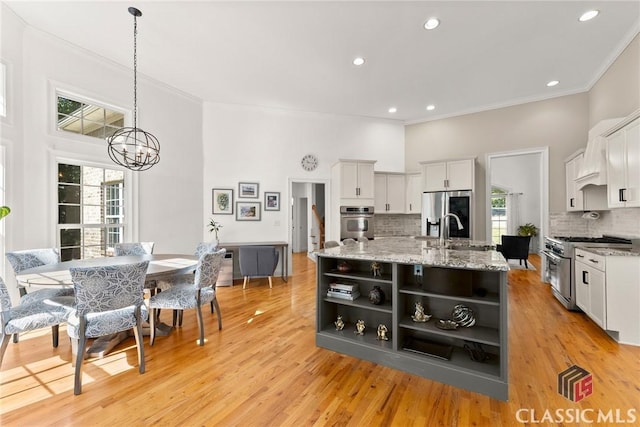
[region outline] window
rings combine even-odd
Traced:
[[[506,200],[507,192],[504,190],[497,187],[492,187],[491,204],[492,238],[492,242],[495,244],[500,244],[502,235],[507,233],[507,223]]]
[[[125,211],[125,176],[123,171],[113,170],[89,166],[58,163],[58,234],[61,257],[62,261],[105,256],[112,251],[115,244],[123,241],[126,224]]]
[[[102,139],[112,135],[116,130],[124,126],[124,114],[104,107],[75,99],[67,95],[57,93],[57,129],[60,130]]]

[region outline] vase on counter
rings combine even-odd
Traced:
[[[379,286],[374,286],[369,293],[369,300],[372,304],[377,305],[383,304],[385,300],[385,295],[384,293]]]

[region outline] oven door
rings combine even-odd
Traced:
[[[571,299],[571,259],[561,257],[549,251],[543,251],[545,266],[545,281],[550,283],[555,292],[569,300]]]
[[[373,219],[373,215],[341,215],[341,228],[340,239],[343,240],[347,238],[351,238],[356,239],[360,237],[366,237],[369,239],[374,239]]]

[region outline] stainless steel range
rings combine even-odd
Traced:
[[[605,236],[599,237],[550,237],[546,236],[544,239],[545,248],[543,252],[544,274],[543,280],[551,284],[554,296],[569,310],[580,311],[576,304],[574,264],[575,262],[575,246],[603,247],[625,247],[632,244],[631,240],[612,236]]]

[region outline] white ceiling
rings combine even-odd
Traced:
[[[393,1],[293,1],[277,2],[157,1],[151,2],[91,1],[5,1],[26,23],[131,68],[133,47],[133,17],[126,11],[129,6],[138,7],[144,15],[138,19],[138,72],[206,101],[391,119],[412,122],[439,118],[585,91],[589,89],[640,29],[640,1],[427,1],[415,2]],[[592,21],[580,23],[577,17],[592,7],[602,12]],[[439,17],[441,26],[428,32],[421,25],[431,16]],[[366,57],[365,66],[357,67],[351,63],[355,56]],[[561,83],[550,89],[545,83],[554,79]],[[429,113],[424,107],[433,103],[437,108]],[[398,107],[397,114],[387,112],[390,106]]]

